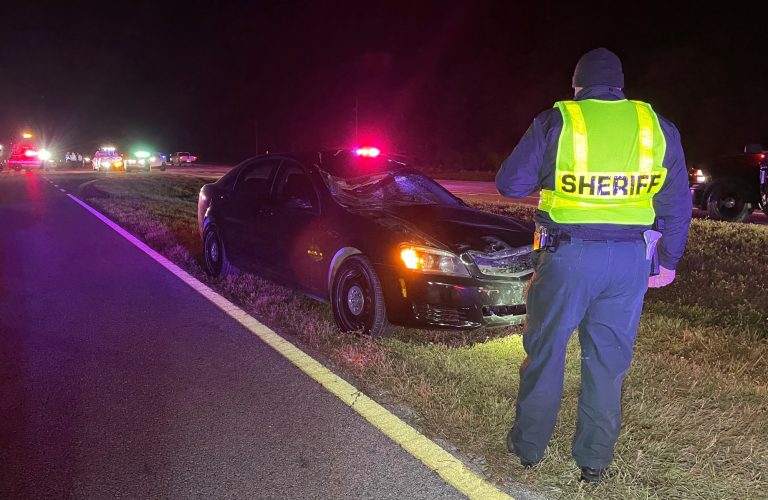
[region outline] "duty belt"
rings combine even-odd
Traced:
[[[533,250],[538,251],[545,250],[549,252],[555,252],[561,242],[570,242],[574,240],[596,242],[644,242],[646,249],[646,258],[650,263],[650,275],[659,275],[659,259],[657,245],[664,229],[663,219],[656,219],[653,228],[640,233],[629,232],[625,235],[613,235],[601,237],[597,234],[592,234],[576,235],[560,230],[547,228],[543,226],[537,226],[534,233]]]

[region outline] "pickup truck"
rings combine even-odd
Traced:
[[[748,144],[744,153],[716,158],[690,169],[689,180],[693,206],[707,211],[711,219],[735,222],[744,222],[749,218],[754,209],[761,209],[768,214],[768,200],[762,192],[764,181],[761,177],[761,170],[768,162],[768,153],[760,144]]]
[[[170,155],[169,160],[169,164],[178,166],[184,163],[190,164],[196,161],[197,157],[188,152],[175,152]]]

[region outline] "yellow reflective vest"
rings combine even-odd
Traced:
[[[569,224],[590,224],[652,225],[655,217],[652,198],[663,186],[667,171],[662,164],[666,149],[666,141],[657,116],[648,103],[626,100],[610,101],[587,99],[578,101],[562,101],[555,104],[563,117],[563,127],[558,141],[554,190],[542,190],[538,209],[548,213],[553,222]]]

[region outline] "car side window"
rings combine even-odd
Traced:
[[[268,158],[266,159],[256,160],[251,164],[244,167],[239,176],[235,185],[235,192],[255,201],[265,201],[269,198],[272,181],[280,163],[279,159]]]
[[[311,210],[317,210],[319,205],[317,193],[309,176],[302,166],[295,162],[291,161],[286,161],[283,165],[275,190],[276,199],[276,203],[281,206],[292,208]]]

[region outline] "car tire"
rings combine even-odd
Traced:
[[[736,180],[723,179],[715,182],[709,191],[707,199],[707,211],[710,218],[716,220],[732,222],[743,222],[748,219],[752,211],[749,201],[748,192],[745,186],[740,181]]]
[[[211,276],[224,278],[237,275],[238,271],[229,259],[222,239],[218,231],[214,225],[205,230],[203,241],[204,245],[203,259],[205,271]]]
[[[381,283],[370,261],[364,255],[353,255],[345,260],[340,266],[334,277],[331,294],[331,301],[334,318],[340,330],[345,333],[352,332],[370,335],[375,338],[390,335],[392,329],[387,319],[385,302]]]

